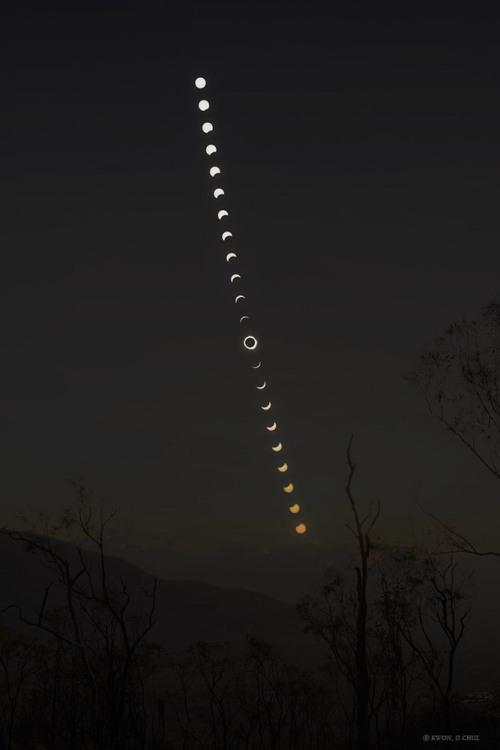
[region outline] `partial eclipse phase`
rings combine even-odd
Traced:
[[[244,348],[252,352],[249,364],[253,361],[251,365],[252,369],[259,369],[263,363],[259,360],[257,361],[253,352],[259,347],[259,355],[261,352],[261,342],[254,334],[248,334],[248,330],[253,328],[245,322],[250,320],[249,315],[241,315],[238,322],[243,325],[238,336],[239,340],[240,352],[242,342]],[[293,463],[290,473],[288,463],[283,459],[288,458],[287,453],[283,454],[279,453],[285,448],[281,442],[278,442],[270,446],[273,452],[280,455],[276,455],[276,459],[282,461],[278,466],[273,459],[273,471],[277,471],[283,474],[283,478],[279,481],[279,486],[286,495],[290,494],[294,492],[294,485],[291,481],[286,485],[281,485],[281,482],[287,479],[294,478],[293,473]],[[198,116],[198,121],[197,128],[200,128],[204,134],[210,134],[215,129],[213,121],[203,121],[205,117],[212,117],[210,110],[215,108],[211,97],[210,101],[205,98],[210,93],[210,89],[208,92],[198,93],[196,95],[197,110],[203,114]],[[221,187],[213,187],[219,183],[225,184],[225,173],[215,161],[220,161],[218,157],[210,160],[203,169],[206,180],[208,171],[210,178],[210,189],[213,193],[214,198],[217,199],[225,195],[225,190]],[[235,304],[246,303],[239,306],[241,310],[248,309],[249,305],[245,294],[240,293],[234,296],[234,291],[240,290],[246,286],[245,282],[239,283],[242,278],[241,273],[230,273],[229,278],[232,288],[232,294]],[[275,408],[271,415],[272,404],[270,400],[264,403],[261,399],[265,394],[259,395],[260,409],[266,412],[265,423],[266,431],[273,433],[278,429],[277,421],[270,423],[268,421],[274,414]],[[218,233],[223,242],[227,242],[225,246],[233,247],[234,243],[238,248],[238,241],[234,242],[233,233],[227,229],[231,222],[227,221],[220,225],[222,229],[226,228],[226,230]],[[218,135],[203,138],[198,131],[199,138],[203,139],[206,154],[210,157],[218,151],[216,144],[207,142]],[[306,525],[298,517],[294,519],[295,525],[295,532],[300,535],[306,533]],[[194,79],[194,85],[199,90],[205,89],[207,82],[204,77],[200,76]],[[266,380],[262,379],[264,372],[260,370],[259,375],[259,384],[254,386],[260,391],[266,389],[267,384]],[[221,208],[217,213],[217,217],[219,221],[229,216],[229,211]],[[225,254],[225,260],[228,262],[239,257],[236,252],[232,251]],[[300,507],[297,502],[289,507],[289,512],[295,514],[299,513]],[[239,267],[239,263],[234,263],[229,270]],[[218,202],[219,207],[226,203],[226,199]],[[223,172],[222,179],[218,180],[211,178],[215,178]],[[269,440],[274,441],[278,435],[274,435]],[[266,397],[270,394],[266,390]],[[288,472],[286,479],[284,474]],[[301,495],[301,491],[295,494]],[[280,429],[280,436],[283,429]],[[266,448],[269,450],[269,443]]]

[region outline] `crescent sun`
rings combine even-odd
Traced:
[[[241,275],[237,273],[234,273],[230,278],[231,282],[234,282],[235,279],[240,279],[241,277]]]
[[[282,450],[282,444],[280,441],[276,446],[272,446],[272,450],[275,452],[278,452]]]
[[[261,406],[261,409],[266,411],[270,409],[271,407],[271,403],[270,400],[266,406]]]
[[[229,215],[227,210],[220,210],[217,215],[218,215],[218,219],[221,220],[224,216],[228,216]]]
[[[240,323],[242,323],[244,319],[249,319],[249,316],[247,315],[243,315],[240,319]]]
[[[216,199],[222,195],[224,195],[224,190],[220,188],[216,188],[214,191],[214,196]]]
[[[282,472],[286,472],[288,470],[288,466],[286,462],[285,461],[282,465],[277,467],[278,471]]]
[[[263,381],[263,384],[259,386],[256,386],[257,389],[261,390],[265,388],[266,386],[266,381]]]
[[[246,299],[244,295],[240,294],[235,297],[235,303],[238,303],[240,299],[241,300],[245,300]]]
[[[277,425],[276,422],[273,422],[273,424],[269,426],[266,426],[266,429],[269,431],[275,431],[277,429]]]
[[[261,365],[261,361],[259,361],[258,364],[254,365],[252,365],[253,370],[254,369],[258,369]]]
[[[283,489],[286,493],[290,493],[293,492],[294,488],[294,485],[291,483],[290,482],[287,486],[283,487]]]
[[[219,167],[217,166],[212,166],[209,171],[210,175],[211,176],[213,177],[214,176],[221,173],[221,171]]]
[[[228,238],[233,236],[232,232],[228,231],[224,231],[226,232],[222,233],[222,240],[224,241]]]
[[[237,257],[236,253],[232,252],[231,252],[226,255],[226,261],[228,261],[232,259]]]
[[[300,506],[297,504],[295,504],[289,508],[290,512],[296,514],[294,513],[298,513],[300,510]]]
[[[213,144],[209,144],[206,148],[206,152],[208,155],[212,155],[212,154],[217,152],[217,149],[215,145]]]

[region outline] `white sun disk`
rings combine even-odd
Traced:
[[[196,88],[201,89],[205,88],[206,84],[206,79],[203,78],[203,77],[199,77],[195,79],[195,84]]]
[[[213,144],[209,144],[206,148],[206,152],[208,155],[212,155],[212,154],[217,152],[217,149],[215,145]]]
[[[224,194],[224,190],[220,188],[216,188],[213,193],[215,198],[217,198]]]
[[[210,106],[208,101],[206,100],[201,100],[198,104],[198,106],[201,111],[205,111],[209,109]]]
[[[212,131],[213,131],[214,128],[212,123],[208,122],[204,122],[202,126],[202,130],[204,133],[208,133]]]
[[[212,176],[212,177],[218,174],[220,174],[221,171],[219,167],[218,166],[214,166],[210,168],[209,173],[210,171],[210,176]]]

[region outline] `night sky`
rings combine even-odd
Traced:
[[[383,512],[376,531],[387,541],[412,541],[428,523],[416,500],[483,542],[495,544],[499,519],[498,490],[483,468],[432,421],[420,396],[403,378],[423,349],[456,318],[477,316],[491,297],[500,298],[499,201],[500,121],[497,39],[492,17],[471,17],[471,9],[395,3],[307,3],[105,2],[20,3],[2,12],[3,74],[1,248],[1,501],[3,524],[16,525],[15,515],[31,509],[57,512],[71,500],[64,479],[79,475],[118,511],[109,550],[167,578],[190,578],[249,588],[292,599],[318,582],[323,566],[346,547],[348,522],[346,445],[352,432],[357,472],[354,490],[361,508],[380,497]],[[263,372],[308,532],[297,537],[278,473],[254,375],[244,348],[229,277],[208,167],[219,163],[248,305],[262,348]],[[211,116],[200,115],[194,78],[205,76]],[[218,159],[211,163],[203,150],[211,139],[218,145]],[[200,131],[204,118],[215,123],[213,140]]]

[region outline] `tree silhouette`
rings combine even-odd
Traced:
[[[370,681],[367,648],[367,591],[369,571],[368,566],[371,547],[370,534],[380,515],[380,502],[374,510],[371,502],[368,512],[361,518],[352,490],[352,484],[356,466],[352,459],[351,451],[353,436],[351,436],[347,448],[347,461],[349,470],[346,490],[353,518],[353,525],[347,526],[356,540],[358,554],[354,568],[356,576],[355,597],[351,596],[339,576],[333,574],[324,586],[319,597],[306,597],[298,606],[299,615],[308,623],[304,632],[311,632],[326,641],[330,648],[337,668],[354,691],[355,699],[353,708],[355,715],[359,750],[370,750]],[[342,699],[338,691],[347,718],[352,710]]]
[[[421,354],[417,367],[405,376],[406,380],[417,386],[424,397],[431,414],[443,424],[480,462],[487,470],[500,480],[500,304],[492,300],[482,311],[482,320],[464,320],[453,323],[445,333],[434,341],[434,346]]]
[[[125,718],[132,688],[135,683],[145,645],[145,640],[154,623],[156,599],[156,579],[150,591],[145,591],[140,583],[134,594],[144,597],[149,603],[146,609],[133,600],[129,581],[121,577],[117,580],[112,579],[105,553],[105,531],[115,513],[105,513],[102,507],[96,509],[92,492],[80,480],[69,482],[77,498],[76,512],[68,508],[57,523],[50,526],[48,518],[42,516],[45,526],[41,534],[33,531],[19,531],[3,528],[0,532],[14,540],[25,544],[28,551],[34,553],[53,574],[53,579],[44,590],[36,619],[26,616],[17,603],[10,604],[1,611],[17,610],[19,619],[51,636],[66,647],[75,658],[76,676],[83,679],[88,707],[90,737],[96,749],[117,750],[127,747],[131,730]],[[58,542],[54,535],[65,531],[73,540],[69,550]],[[64,606],[51,607],[54,585],[63,594]]]
[[[383,546],[377,565],[377,570],[380,583],[380,596],[378,603],[384,622],[389,624],[392,635],[397,634],[398,649],[403,657],[401,646],[406,643],[415,659],[404,659],[406,669],[414,670],[415,662],[420,666],[420,675],[429,686],[437,712],[441,711],[446,731],[451,732],[453,728],[452,704],[457,650],[464,636],[466,619],[471,607],[466,606],[467,590],[471,583],[471,575],[460,569],[454,552],[443,552],[438,543],[434,549]],[[406,701],[409,693],[406,688],[404,696]],[[436,707],[438,701],[441,707]]]
[[[436,339],[433,346],[421,354],[418,365],[404,378],[416,386],[422,394],[430,412],[495,478],[500,480],[500,304],[493,299],[482,311],[481,320],[462,320],[451,325],[444,335]],[[444,529],[453,548],[474,555],[500,555],[499,551],[481,550],[452,526],[431,513],[424,511]]]

